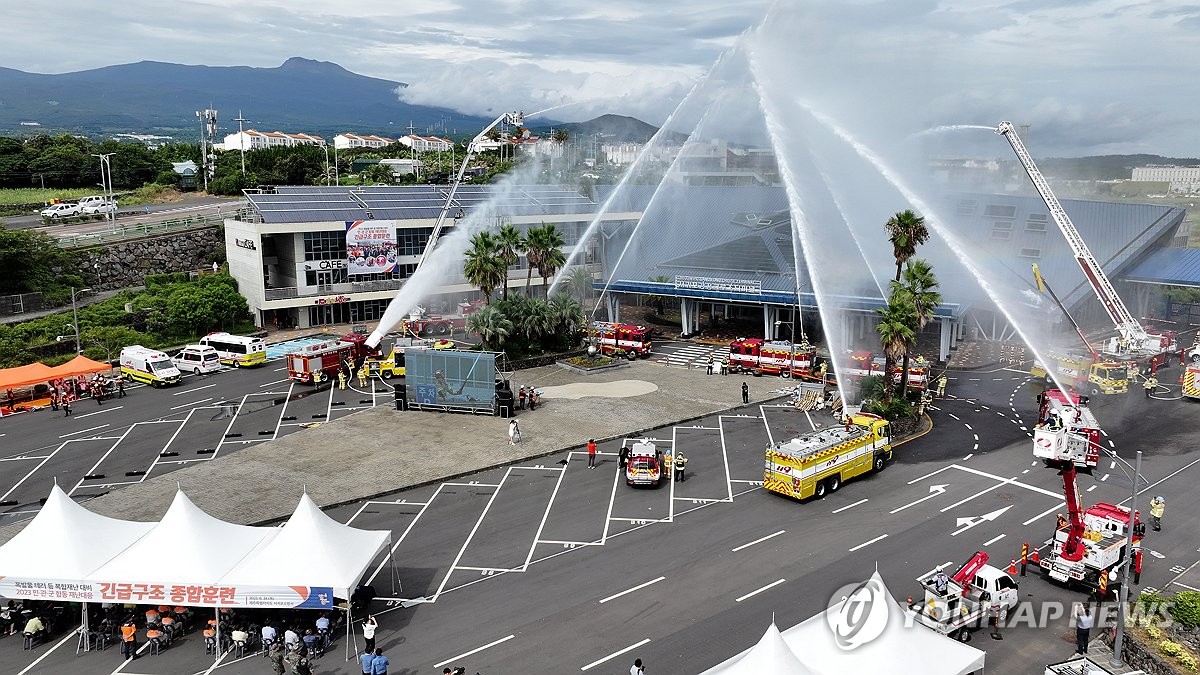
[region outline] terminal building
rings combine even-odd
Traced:
[[[681,307],[680,335],[699,333],[701,314],[761,321],[763,338],[789,338],[797,306],[800,322],[818,322],[816,297],[802,259],[797,281],[791,217],[783,186],[704,186],[664,183],[663,187],[627,186],[616,196],[603,186],[594,200],[573,189],[554,186],[461,186],[449,211],[449,229],[486,205],[494,226],[509,221],[520,229],[553,221],[564,234],[568,253],[611,196],[597,232],[577,261],[596,277],[595,288],[609,288],[599,319],[621,320],[621,305],[670,298]],[[376,321],[416,267],[446,199],[447,186],[398,187],[280,187],[248,194],[250,208],[242,218],[226,220],[226,246],[230,269],[260,323],[305,326]],[[1042,201],[1033,195],[951,194],[937,204],[950,229],[963,239],[986,245],[996,283],[1033,288],[1031,264],[1036,262],[1074,318],[1084,325],[1103,329],[1106,316]],[[1184,210],[1168,206],[1063,200],[1066,210],[1135,316],[1148,315],[1161,285],[1187,282],[1192,249],[1170,248],[1184,221]],[[942,361],[963,337],[1002,340],[1015,338],[1015,328],[959,266],[937,263],[943,301],[929,330],[936,333]],[[361,222],[383,223],[395,236],[394,264],[384,273],[352,273],[348,268],[346,226]],[[875,284],[838,299],[841,328],[865,350],[879,347],[873,328],[884,299]],[[478,298],[480,293],[463,279],[460,264],[425,303],[432,312],[450,312],[460,301]],[[872,258],[894,266],[881,221]],[[509,270],[510,286],[523,286],[527,278],[524,258]],[[849,248],[829,264],[863,265],[861,253]],[[652,198],[670,203],[669,209],[653,205]],[[637,226],[634,245],[625,246]]]

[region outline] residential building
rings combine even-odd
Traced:
[[[418,152],[440,151],[444,152],[452,150],[453,142],[447,139],[436,137],[427,137],[410,134],[397,139],[400,143]]]
[[[309,145],[326,146],[326,141],[321,137],[305,133],[263,132],[251,129],[242,131],[225,136],[223,146],[225,151],[242,150],[247,151],[275,147],[292,147],[302,145]]]
[[[368,147],[375,148],[387,146],[396,142],[394,139],[372,135],[363,136],[351,133],[338,134],[334,138],[334,147],[338,149],[344,149]]]
[[[1200,191],[1200,166],[1150,165],[1143,167],[1135,167],[1132,171],[1132,181],[1165,182],[1170,184],[1170,192],[1193,192]]]

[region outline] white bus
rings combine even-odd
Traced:
[[[266,362],[265,342],[264,338],[240,336],[221,332],[214,332],[200,339],[199,344],[213,347],[218,353],[221,363],[237,367],[260,365]]]

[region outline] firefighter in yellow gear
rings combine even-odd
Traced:
[[[674,479],[680,482],[684,482],[686,480],[685,475],[686,467],[688,460],[683,451],[679,449],[674,455],[673,459]]]
[[[1159,383],[1157,379],[1154,375],[1149,375],[1144,379],[1143,385],[1146,399],[1150,397],[1155,389],[1157,389]]]
[[[365,364],[359,368],[357,375],[360,386],[365,387],[367,384],[367,379],[369,375],[369,367]]]
[[[1165,512],[1165,501],[1162,496],[1158,496],[1151,501],[1151,507],[1150,512],[1152,519],[1153,531],[1161,531],[1161,525],[1163,516]]]
[[[944,374],[938,378],[937,383],[937,396],[944,399],[946,387],[948,383],[948,377]]]
[[[672,480],[673,456],[672,452],[669,451],[664,454],[663,471],[663,476],[668,480]]]
[[[345,390],[346,386],[346,382],[347,378],[345,372],[339,368],[338,375],[338,386],[339,390]]]

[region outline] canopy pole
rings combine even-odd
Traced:
[[[346,608],[346,627],[347,631],[346,640],[346,659],[347,663],[351,657],[350,653],[352,629],[352,617],[350,600],[348,598]],[[355,652],[357,655],[357,647],[355,644]]]
[[[216,648],[214,658],[214,660],[219,660],[222,649],[221,640],[221,631],[219,610],[219,606],[214,606],[215,622],[215,630]]]
[[[86,601],[81,603],[82,607],[81,617],[80,638],[83,653],[90,652],[91,642],[88,632],[88,606]],[[77,655],[80,651],[77,645]]]
[[[402,592],[402,583],[399,588],[397,586],[398,576],[396,571],[394,555],[394,548],[389,546],[389,556],[392,581],[392,593],[393,597],[397,596],[399,592]]]

